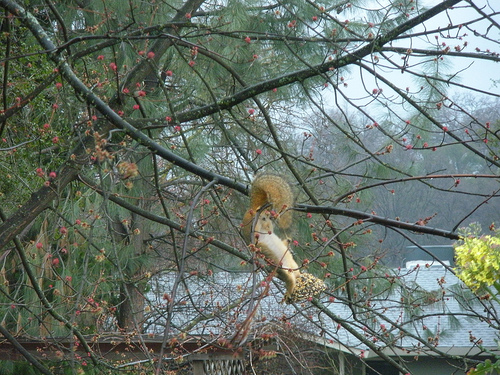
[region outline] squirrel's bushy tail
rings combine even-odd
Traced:
[[[270,209],[275,211],[279,216],[276,222],[280,228],[288,228],[292,222],[292,211],[288,209],[293,205],[293,193],[290,185],[282,176],[271,174],[258,174],[255,178],[252,184],[250,195],[250,209],[255,211],[268,204],[271,205]]]

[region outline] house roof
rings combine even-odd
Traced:
[[[371,296],[369,308],[361,292],[357,302],[353,308],[340,296],[333,302],[324,294],[323,303],[337,319],[330,319],[309,303],[294,306],[281,304],[282,295],[274,292],[282,284],[272,285],[268,296],[262,299],[256,298],[263,292],[265,283],[262,273],[218,273],[211,277],[188,277],[178,284],[176,301],[190,300],[191,306],[199,306],[198,310],[178,302],[171,315],[172,331],[189,329],[193,335],[233,335],[236,324],[248,316],[248,312],[256,310],[253,320],[253,329],[257,328],[270,321],[286,321],[306,332],[309,339],[337,349],[357,355],[363,351],[365,358],[375,354],[359,339],[359,335],[373,342],[378,350],[393,355],[438,355],[442,353],[471,356],[481,353],[483,347],[493,350],[497,349],[498,330],[486,321],[484,311],[499,306],[488,300],[480,300],[467,289],[453,273],[451,269],[435,262],[424,261],[410,263],[408,268],[394,269],[387,277],[397,281],[390,291]],[[175,283],[176,274],[165,274],[154,282],[149,297],[157,312],[168,305],[161,296],[165,293],[170,294]],[[149,331],[158,333],[163,331],[166,315],[162,311],[162,318],[153,313],[155,321],[149,327]],[[234,309],[224,309],[229,303]],[[352,331],[345,329],[347,323]]]
[[[381,313],[370,314],[366,319],[363,315],[367,309],[360,308],[356,319],[366,324],[356,327],[356,331],[376,343],[378,350],[391,355],[413,355],[417,354],[432,356],[441,353],[464,356],[473,356],[484,352],[483,348],[497,352],[498,330],[486,320],[484,311],[498,311],[498,305],[491,301],[477,299],[454,274],[451,269],[440,264],[425,261],[411,263],[409,268],[395,269],[393,274],[407,289],[401,287],[395,288],[379,306],[372,304],[370,308]],[[365,357],[378,354],[369,351],[368,347],[350,333],[340,329],[337,334],[337,340],[355,349],[366,349]],[[347,321],[354,321],[354,311],[346,304],[332,303],[327,306],[333,313]],[[406,299],[406,305],[400,303],[400,299]],[[330,323],[326,322],[328,330],[332,328]],[[377,339],[385,337],[385,341]],[[403,329],[406,333],[401,335]]]

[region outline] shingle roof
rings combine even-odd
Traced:
[[[459,355],[472,355],[481,351],[478,344],[493,350],[497,349],[498,329],[494,328],[497,323],[492,319],[490,324],[482,318],[487,317],[486,310],[498,311],[498,304],[487,300],[481,301],[467,289],[449,268],[436,263],[421,262],[418,267],[414,262],[411,268],[395,270],[394,275],[406,288],[397,288],[382,302],[383,314],[371,314],[364,321],[369,329],[357,328],[365,337],[372,338],[387,336],[387,341],[378,343],[381,349],[390,347],[389,352],[394,352],[393,345],[411,351],[412,355],[417,352],[434,355],[430,347],[434,347],[440,351]],[[347,320],[354,319],[351,310],[344,304],[330,304],[329,309],[339,316]],[[358,348],[367,348],[350,334],[338,334],[338,340]],[[401,297],[411,305],[405,307],[400,302]],[[426,349],[420,340],[425,342],[430,346]],[[405,334],[399,335],[404,328]],[[377,310],[377,305],[371,307]],[[409,294],[404,292],[410,290]]]
[[[285,320],[314,336],[326,338],[325,343],[341,343],[355,351],[368,349],[365,345],[341,325],[348,324],[357,333],[374,342],[382,350],[399,351],[393,347],[433,355],[432,348],[451,353],[477,353],[477,342],[491,349],[497,348],[496,342],[498,329],[494,328],[480,316],[488,317],[484,311],[498,306],[487,300],[478,300],[460,281],[450,269],[439,264],[424,262],[416,267],[414,262],[411,267],[394,270],[389,276],[398,280],[398,285],[389,293],[382,293],[371,301],[369,309],[363,305],[367,302],[360,298],[356,307],[356,320],[351,309],[340,297],[333,302],[323,302],[334,315],[338,317],[338,321],[332,320],[309,303],[295,306],[280,304],[281,296],[276,293],[276,286],[272,285],[268,297],[250,299],[249,295],[259,296],[265,288],[263,273],[217,273],[210,277],[189,276],[179,282],[171,318],[171,330],[180,332],[187,330],[194,335],[230,336],[235,330],[235,324],[245,319],[250,310],[257,309],[253,322],[253,329],[274,320]],[[153,307],[148,332],[162,333],[168,313],[168,300],[173,298],[172,291],[176,281],[176,273],[167,273],[156,279],[148,296]],[[402,298],[409,303],[409,307],[403,307]],[[224,309],[231,304],[233,309]]]

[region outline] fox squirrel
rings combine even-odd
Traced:
[[[292,222],[292,211],[288,209],[293,205],[294,197],[291,187],[285,179],[280,176],[272,174],[259,174],[253,181],[250,192],[250,207],[245,213],[242,224],[242,234],[250,244],[254,243],[260,250],[271,264],[277,267],[277,277],[286,283],[286,292],[283,301],[290,303],[310,298],[326,289],[324,282],[307,273],[301,273],[289,247],[290,243],[288,239],[283,240],[275,234],[273,220],[281,228],[288,228]]]

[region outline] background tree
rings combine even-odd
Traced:
[[[239,235],[239,224],[247,203],[244,197],[253,174],[261,169],[287,175],[297,193],[293,249],[305,268],[328,281],[328,290],[312,305],[285,307],[276,303],[268,308],[288,317],[322,313],[353,334],[364,327],[371,333],[358,339],[370,347],[375,336],[390,348],[398,345],[373,326],[384,319],[368,303],[376,296],[388,297],[394,285],[387,283],[387,273],[402,262],[401,249],[408,245],[449,244],[458,238],[458,228],[478,220],[486,228],[494,229],[498,204],[499,130],[497,77],[486,77],[498,63],[499,9],[487,2],[448,0],[427,7],[412,0],[386,3],[289,1],[285,2],[206,1],[96,2],[68,1],[60,3],[2,0],[2,110],[0,114],[0,199],[0,224],[2,334],[14,345],[23,334],[56,340],[73,336],[90,357],[82,359],[60,346],[61,366],[76,372],[91,361],[97,371],[118,366],[91,349],[86,334],[98,336],[116,330],[131,335],[159,330],[168,342],[209,332],[215,344],[233,337],[232,345],[244,347],[244,334],[260,305],[260,296],[276,294],[279,282],[261,291],[254,256]],[[223,291],[210,277],[223,272],[246,275],[245,282],[229,279]],[[350,320],[332,316],[325,302],[334,300],[350,309]],[[413,298],[424,298],[410,286],[402,285],[408,296],[398,307],[411,308]],[[169,371],[178,364],[161,360],[143,365]],[[27,353],[28,360],[44,373],[56,372]],[[190,322],[179,322],[177,313],[194,310]],[[493,312],[482,304],[482,311],[471,309],[478,318]],[[402,372],[407,372],[405,364],[383,357]],[[425,337],[416,337],[428,350],[447,355],[428,345]],[[185,292],[191,282],[199,283],[199,289]],[[491,328],[498,328],[498,317],[493,313]],[[228,297],[236,282],[239,296]],[[214,293],[227,296],[224,305]],[[311,332],[318,327],[309,319]]]

